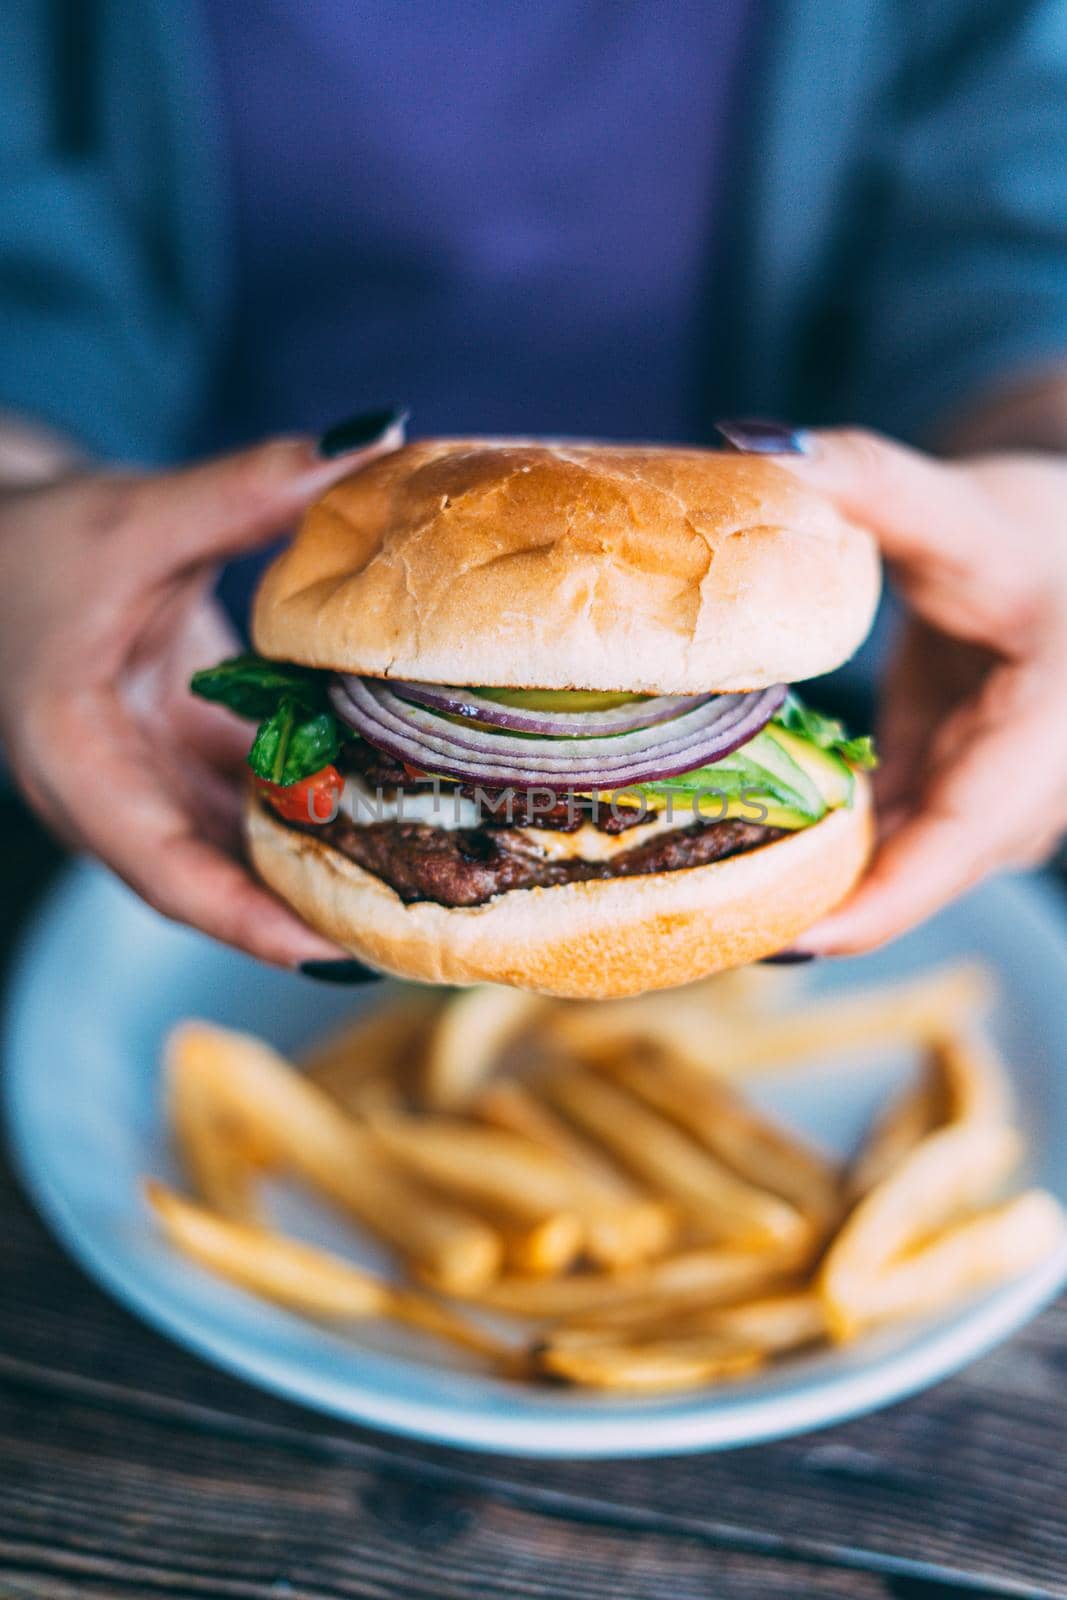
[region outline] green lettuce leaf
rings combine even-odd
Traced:
[[[258,776],[276,784],[290,785],[318,771],[336,758],[339,746],[339,730],[337,721],[329,712],[306,716],[296,700],[287,696],[272,716],[261,723],[247,760],[249,765]]]
[[[794,693],[790,691],[782,708],[773,720],[787,729],[822,749],[834,752],[854,766],[869,771],[878,765],[878,759],[871,736],[850,737],[842,721],[827,716],[805,705]]]
[[[330,709],[326,693],[329,675],[312,669],[268,660],[250,652],[196,673],[189,684],[192,692],[260,724],[247,759],[256,776],[288,786],[309,776],[334,760],[347,731]]]
[[[195,673],[190,683],[191,691],[201,697],[223,705],[243,717],[258,721],[271,716],[277,711],[283,697],[288,697],[309,711],[325,704],[325,674],[283,662],[271,661],[249,652]]]

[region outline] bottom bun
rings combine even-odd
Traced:
[[[262,878],[318,931],[381,971],[420,981],[457,985],[491,982],[572,998],[613,998],[681,985],[723,969],[744,965],[783,948],[842,899],[859,879],[871,848],[872,828],[869,785],[857,774],[855,802],[806,829],[717,863],[669,872],[508,891],[476,907],[450,908],[428,901],[405,904],[388,885],[315,836],[286,826],[254,796],[246,820],[252,859]]]

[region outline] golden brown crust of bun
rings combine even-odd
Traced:
[[[253,639],[265,655],[336,670],[457,684],[631,690],[654,693],[744,689],[804,679],[838,667],[865,638],[877,603],[881,572],[874,541],[792,475],[765,458],[707,450],[480,440],[420,441],[381,458],[335,486],[309,510],[298,536],[265,575],[254,608]]]
[[[479,907],[451,909],[427,901],[407,905],[383,882],[319,839],[286,826],[253,796],[246,817],[252,859],[262,878],[319,931],[379,970],[415,980],[460,985],[489,981],[574,998],[612,998],[680,985],[714,972],[754,961],[785,947],[848,893],[862,872],[869,853],[872,833],[868,783],[858,774],[854,807],[834,812],[814,826],[722,862],[671,872],[506,892]]]

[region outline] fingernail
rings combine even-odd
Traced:
[[[817,959],[814,953],[795,949],[785,949],[761,959],[761,964],[779,965],[783,966],[805,964]]]
[[[717,431],[739,452],[758,454],[811,454],[810,436],[805,430],[771,420],[754,418],[720,421],[715,424]]]
[[[382,975],[373,969],[354,959],[340,959],[336,960],[312,960],[301,963],[299,969],[302,974],[310,978],[327,983],[354,985],[379,981]]]
[[[392,429],[404,425],[410,417],[409,408],[392,406],[359,413],[336,424],[324,432],[318,443],[318,454],[325,459],[331,459],[374,444]]]

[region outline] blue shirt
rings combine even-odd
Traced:
[[[203,8],[215,45],[227,125],[236,253],[234,314],[205,441],[217,446],[284,428],[320,428],[353,411],[395,400],[412,406],[417,433],[536,433],[683,440],[707,436],[708,292],[743,39],[754,0],[538,0],[537,5],[484,0],[215,0]]]
[[[996,0],[994,26],[985,0],[759,0],[722,158],[732,190],[726,208],[705,211],[715,272],[693,336],[711,352],[702,378],[717,415],[776,415],[801,423],[857,421],[918,441],[985,391],[1060,358],[1067,349],[1067,30],[1063,0]],[[276,154],[266,190],[232,183],[256,165],[225,126],[224,88],[235,125],[265,67],[258,57],[286,41],[266,109],[288,137],[336,116],[322,96],[309,100],[301,40],[321,15],[356,16],[378,82],[412,83],[402,56],[378,50],[378,36],[405,21],[416,45],[438,34],[435,11],[449,14],[448,37],[414,87],[414,104],[385,127],[345,93],[363,140],[345,147],[349,192],[357,201],[418,110],[482,54],[468,43],[476,8],[399,0],[388,10],[350,0],[326,13],[322,1],[177,4],[172,0],[21,0],[5,7],[0,65],[0,406],[69,435],[103,460],[149,464],[184,458],[263,417],[314,422],[413,381],[410,321],[399,328],[408,347],[401,363],[397,320],[381,292],[401,271],[396,252],[380,256],[373,325],[365,315],[328,390],[321,367],[310,403],[301,406],[264,343],[281,335],[264,323],[234,344],[235,305],[264,306],[246,272],[256,204],[269,213],[296,180],[282,136],[267,141]],[[584,161],[654,149],[660,181],[671,189],[680,164],[711,156],[711,146],[684,140],[694,91],[716,95],[718,15],[732,0],[655,0],[566,9],[550,0],[498,0],[483,31],[492,40],[522,12],[529,77],[500,90],[511,128],[543,98],[528,88],[552,38],[558,36],[547,135],[584,100],[594,72],[602,100],[607,61],[619,58],[619,31],[655,25],[649,62],[679,51],[677,81],[660,94],[655,73],[631,65],[612,120],[598,112]],[[441,402],[441,380],[407,394],[422,428],[494,423],[472,381],[472,351]],[[599,420],[566,400],[554,370],[547,388],[584,432]],[[542,360],[551,360],[551,302],[536,327]],[[471,196],[486,149],[465,153]],[[304,178],[319,197],[330,182],[318,163]],[[632,228],[617,257],[655,242]],[[340,56],[329,39],[322,47],[320,78]],[[299,221],[312,237],[320,226],[304,208]],[[627,403],[626,432],[645,425]],[[650,373],[629,392],[652,394]],[[317,287],[298,282],[305,309]],[[607,404],[599,371],[593,399]],[[539,403],[538,425],[555,420]]]
[[[165,0],[25,0],[5,10],[0,67],[0,407],[55,427],[103,459],[157,464],[273,426],[314,425],[394,395],[415,405],[418,430],[515,426],[702,437],[702,393],[718,415],[772,414],[803,423],[858,421],[917,441],[984,392],[1061,359],[1067,350],[1067,34],[1063,0],[998,0],[994,27],[984,0],[758,0],[739,77],[725,21],[747,22],[734,0],[586,3],[369,0],[204,0],[198,7]],[[471,264],[474,217],[504,216],[514,183],[524,183],[524,219],[558,211],[578,239],[587,216],[600,215],[600,278],[583,281],[587,344],[573,297],[527,243],[508,292],[537,341],[516,340]],[[425,220],[404,203],[414,130],[425,162],[419,204],[436,204],[439,180],[464,225],[445,253],[429,249]],[[655,251],[674,288],[656,309],[661,338],[620,285],[655,287],[628,260]],[[600,177],[616,158],[631,225],[606,231]],[[494,103],[493,142],[454,137],[475,89],[483,132]],[[344,156],[341,195],[317,126]],[[339,200],[349,239],[323,248]],[[500,76],[501,40],[522,35],[508,75]],[[703,241],[707,313],[691,288]],[[297,202],[298,239],[280,227]],[[334,313],[347,275],[352,289],[340,318]],[[560,209],[551,173],[566,168]]]

